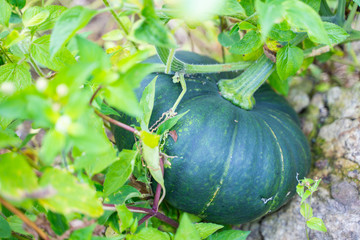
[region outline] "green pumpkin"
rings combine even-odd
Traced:
[[[217,85],[218,80],[232,77],[223,73],[185,76],[188,90],[177,109],[178,114],[190,110],[185,116],[181,118],[174,128],[178,137],[176,143],[170,136],[165,146],[165,153],[171,156],[176,156],[171,162],[171,168],[165,168],[166,201],[176,208],[199,216],[211,222],[222,224],[237,224],[252,221],[278,209],[294,195],[298,179],[305,177],[310,167],[310,153],[308,143],[299,126],[299,121],[296,114],[283,97],[279,96],[266,84],[259,88],[255,94],[256,106],[251,110],[244,110],[223,98],[219,92]],[[138,93],[139,99],[143,90],[152,79],[157,75],[155,103],[150,125],[160,118],[162,114],[170,109],[181,92],[180,84],[173,84],[172,76],[161,73],[154,73],[144,79]],[[131,148],[135,137],[125,130],[113,127],[116,142],[119,149]],[[209,58],[188,52],[177,52],[176,57],[185,62],[195,64],[212,64],[217,62]],[[123,114],[119,120],[128,124],[136,122]],[[160,62],[157,57],[153,57],[148,62]]]

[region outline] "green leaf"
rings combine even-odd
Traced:
[[[247,236],[250,234],[250,231],[232,230],[226,230],[214,234],[209,237],[208,240],[246,240]]]
[[[175,126],[178,121],[179,120],[186,114],[191,110],[189,110],[185,112],[177,115],[167,120],[159,126],[156,133],[159,135],[162,135],[166,130],[170,130],[173,126]]]
[[[125,204],[121,205],[117,205],[116,207],[117,213],[119,217],[120,221],[121,232],[125,231],[125,230],[131,226],[134,220],[133,217],[133,213],[129,210],[127,208]]]
[[[180,223],[175,235],[174,240],[201,240],[200,235],[193,223],[190,220],[187,214],[188,213],[183,213],[182,217],[181,218]]]
[[[52,57],[75,35],[77,31],[86,26],[88,22],[92,19],[92,17],[96,15],[97,11],[88,9],[81,6],[77,6],[72,8],[65,11],[58,19],[55,24],[53,31],[51,35],[50,44],[50,53]]]
[[[224,226],[212,223],[197,223],[194,225],[197,231],[199,232],[201,239],[205,239],[212,234],[218,230],[224,227]]]
[[[327,229],[322,219],[315,217],[313,217],[309,219],[306,223],[308,227],[314,230],[320,231],[323,232],[327,232]]]
[[[26,0],[8,0],[8,2],[14,6],[19,7],[17,8],[22,9],[26,4]]]
[[[253,30],[247,32],[241,40],[232,45],[229,51],[234,54],[247,54],[255,51],[261,47],[262,46],[262,42],[260,36],[260,34]]]
[[[106,69],[111,67],[111,63],[109,57],[99,45],[80,36],[75,36],[76,39],[79,51],[78,55],[80,56],[80,61],[82,62],[86,62],[90,63],[95,62],[99,64],[98,68],[102,69]]]
[[[269,33],[269,35],[268,36],[273,39],[282,42],[284,42],[292,40],[296,35],[293,31],[290,30],[290,26],[288,29],[287,27],[287,23],[285,22],[280,23],[282,24],[275,24]]]
[[[93,224],[89,226],[84,228],[81,228],[71,233],[69,240],[92,240],[92,234],[96,226],[96,224]]]
[[[45,22],[41,23],[41,24],[36,26],[34,30],[39,31],[43,31],[48,30],[54,27],[55,23],[55,22],[61,15],[61,14],[67,10],[67,8],[63,6],[57,5],[49,5],[44,8],[50,13],[48,18],[47,18]]]
[[[321,3],[321,0],[300,0],[310,6],[317,12],[319,12]]]
[[[52,212],[53,211],[48,211],[47,216],[47,218],[53,231],[58,235],[62,235],[66,231],[69,229],[69,225],[64,215]]]
[[[255,3],[254,5],[255,0],[241,0],[240,3],[243,8],[245,11],[247,16],[250,16],[255,13]]]
[[[300,184],[298,184],[296,188],[296,191],[298,195],[302,198],[304,194],[304,186]]]
[[[286,45],[278,51],[276,58],[276,67],[277,73],[281,80],[285,81],[288,77],[294,75],[300,68],[302,64],[304,57],[303,50],[295,46],[287,45]]]
[[[108,41],[116,41],[120,40],[124,37],[122,31],[120,29],[116,29],[111,31],[110,31],[103,35],[102,38],[103,40]]]
[[[142,116],[136,120],[141,123],[140,124],[142,129],[144,130],[148,130],[148,127],[152,112],[154,104],[155,94],[155,90],[157,75],[145,88],[142,94],[142,96],[140,100],[140,107],[142,110]]]
[[[10,63],[0,66],[0,85],[4,83],[9,83],[11,87],[14,90],[9,89],[9,91],[10,92],[1,94],[0,101],[6,96],[4,95],[11,95],[13,91],[14,91],[25,88],[31,84],[32,79],[30,73],[30,69],[29,65],[25,62],[24,62],[19,65],[16,63]]]
[[[116,193],[112,194],[106,198],[105,198],[104,202],[106,203],[120,205],[125,203],[128,199],[141,197],[141,193],[135,188],[131,186],[127,185],[123,185]]]
[[[130,83],[125,79],[121,77],[120,79],[103,90],[102,93],[109,105],[129,115],[137,117],[141,115],[141,109],[139,105],[137,97]]]
[[[31,234],[26,231],[25,232],[24,227],[23,229],[24,223],[18,216],[14,215],[9,217],[8,216],[7,220],[10,226],[12,231],[22,234],[26,236],[28,236]],[[36,220],[36,216],[34,215],[30,215],[26,214],[26,215],[31,221],[35,221]]]
[[[40,186],[44,187],[49,186],[55,190],[56,194],[52,197],[38,200],[40,204],[52,211],[63,214],[69,214],[75,212],[83,213],[92,217],[98,217],[102,215],[103,211],[101,202],[97,199],[95,190],[91,188],[86,184],[82,183],[78,183],[77,179],[70,173],[55,168],[51,168],[45,170],[40,180]]]
[[[9,224],[1,215],[0,218],[0,238],[9,238],[11,235],[11,229]]]
[[[150,228],[145,228],[141,229],[141,231],[133,236],[132,239],[133,240],[170,240],[170,237],[168,233],[160,231],[158,229],[148,227]]]
[[[71,53],[66,47],[62,47],[55,55],[51,60],[50,53],[50,35],[45,35],[41,37],[32,42],[30,49],[31,56],[38,62],[43,65],[54,71],[58,71],[64,67],[65,66],[76,63],[74,56]]]
[[[231,35],[230,32],[223,32],[219,34],[218,39],[219,43],[223,46],[226,47],[230,47],[239,41],[240,41],[240,37],[238,33],[239,32],[233,32]]]
[[[288,23],[293,27],[297,28],[298,31],[306,31],[312,41],[325,44],[330,44],[330,42],[322,21],[320,17],[313,8],[306,4],[300,1],[292,1],[286,0],[283,4],[286,9],[284,16]]]
[[[51,129],[45,136],[43,140],[43,144],[40,151],[39,156],[43,164],[47,165],[51,165],[53,162],[56,156],[60,154],[65,145],[65,135],[59,132],[54,129]]]
[[[309,204],[305,202],[304,201],[301,205],[300,210],[301,215],[306,219],[308,219],[312,217],[313,215],[313,211],[310,205],[311,204]]]
[[[337,25],[332,23],[327,22],[323,22],[324,26],[330,40],[330,43],[333,44],[337,44],[342,42],[348,38],[350,36],[344,29]]]
[[[38,188],[37,178],[34,172],[23,155],[21,155],[14,153],[6,153],[0,155],[0,195],[15,201],[19,201],[23,199],[30,193]]]
[[[284,81],[280,79],[276,71],[275,71],[269,76],[268,81],[271,87],[273,87],[278,93],[282,95],[287,96],[289,91],[289,82],[287,78],[285,81]]]
[[[244,15],[246,14],[244,9],[239,2],[240,1],[234,0],[226,0],[222,1],[222,6],[216,10],[215,14],[218,15],[228,16],[235,15]]]
[[[174,48],[176,48],[176,44],[174,38],[160,20],[157,19],[152,17],[146,17],[145,19],[138,21],[134,27],[134,31],[133,34],[136,39],[159,47]]]
[[[11,14],[11,7],[7,2],[6,0],[0,0],[0,25],[8,26]]]
[[[138,153],[137,151],[123,149],[119,156],[120,160],[115,162],[110,166],[108,171],[106,174],[104,184],[104,195],[105,197],[113,193],[119,189],[126,182],[130,176],[134,168],[135,160]]]
[[[260,0],[256,0],[255,3],[255,7],[258,14],[259,22],[261,27],[261,31],[262,37],[265,40],[273,25],[281,20],[283,16],[285,9],[283,5],[284,0],[279,0],[267,1],[263,2]]]
[[[302,197],[301,203],[303,203],[310,195],[311,197],[311,192],[308,190],[307,189],[304,193],[304,195]]]
[[[141,139],[143,143],[151,148],[156,148],[159,144],[160,137],[159,135],[150,133],[146,131],[141,131]]]
[[[24,13],[22,17],[23,19],[23,23],[25,27],[29,27],[38,25],[42,23],[49,17],[50,13],[49,11],[43,8],[36,6],[34,7],[28,8]]]
[[[252,24],[246,21],[242,21],[242,22],[238,24],[239,29],[242,30],[249,30],[254,29],[257,27]]]
[[[0,128],[0,148],[3,148],[8,146],[12,146],[19,145],[21,142],[21,140],[16,134],[13,130],[8,129],[2,130],[4,129]]]

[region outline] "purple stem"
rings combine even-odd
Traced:
[[[147,220],[151,218],[152,217],[154,216],[151,215],[145,215],[143,218],[138,221],[138,225],[140,225],[146,221]]]
[[[152,209],[156,212],[158,212],[159,205],[159,201],[161,193],[161,185],[159,184],[157,184],[156,192],[155,193],[153,205]],[[162,156],[159,160],[161,170],[163,175],[164,175],[164,166]]]

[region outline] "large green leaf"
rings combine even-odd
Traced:
[[[61,235],[66,231],[68,230],[70,226],[69,225],[64,215],[52,212],[53,211],[48,211],[47,216],[47,218],[49,222],[51,227],[57,235]]]
[[[277,71],[275,71],[269,76],[268,81],[271,86],[272,87],[279,93],[285,96],[287,96],[289,91],[289,83],[288,79],[284,81],[280,79],[280,78],[277,73]]]
[[[11,235],[11,229],[9,224],[1,215],[0,218],[0,238],[9,238]]]
[[[38,62],[52,70],[57,71],[58,71],[65,66],[72,64],[76,62],[74,57],[71,53],[66,47],[62,47],[54,56],[52,59],[50,56],[50,35],[45,35],[41,37],[32,42],[32,43],[30,47],[30,52],[33,58]]]
[[[0,0],[0,25],[8,26],[9,25],[9,21],[11,14],[11,7],[7,2],[6,0]]]
[[[0,66],[0,85],[6,82],[13,86],[13,91],[18,90],[24,88],[25,88],[31,84],[32,79],[30,73],[30,69],[29,65],[25,62],[24,62],[19,65],[16,63],[10,63]],[[4,98],[4,94],[0,99]]]
[[[45,136],[43,140],[43,144],[40,151],[39,156],[43,164],[47,165],[51,165],[53,162],[56,156],[60,154],[65,145],[65,139],[66,141],[65,135],[59,132],[54,129],[51,129]]]
[[[6,153],[0,155],[0,195],[10,199],[18,201],[24,199],[30,193],[37,189],[38,185],[37,178],[34,172],[23,155],[20,155],[16,153]]]
[[[244,36],[240,41],[233,44],[229,50],[231,53],[238,54],[246,54],[254,52],[262,46],[262,42],[260,36],[260,34],[253,30],[252,30],[247,33]]]
[[[49,11],[49,16],[46,20],[46,21],[35,27],[34,26],[34,30],[41,31],[49,30],[50,29],[54,27],[56,20],[60,17],[62,13],[66,11],[67,8],[63,6],[57,5],[49,5],[45,7],[45,10]]]
[[[236,43],[236,42],[240,41],[240,37],[237,31],[230,33],[229,31],[225,31],[225,32],[220,33],[218,37],[218,40],[221,45],[225,47],[230,47]]]
[[[55,24],[53,31],[51,35],[50,44],[50,53],[52,57],[75,35],[77,31],[87,25],[87,24],[97,12],[93,10],[88,9],[81,6],[77,6],[72,8],[65,11],[58,19]]]
[[[283,16],[285,9],[283,5],[284,0],[280,0],[266,1],[264,2],[260,0],[256,0],[255,2],[255,6],[259,17],[259,22],[261,27],[261,31],[262,37],[265,40],[273,25],[281,20]]]
[[[174,240],[200,240],[201,238],[199,233],[193,223],[191,222],[187,213],[183,213],[180,223],[175,235]]]
[[[96,226],[96,224],[93,224],[89,226],[84,228],[81,228],[71,233],[69,240],[92,240],[92,234]]]
[[[24,13],[22,17],[23,19],[23,23],[25,27],[29,27],[38,25],[42,23],[49,17],[50,13],[49,11],[43,8],[36,6],[35,7],[31,7],[27,9]]]
[[[15,131],[8,129],[2,129],[0,126],[0,148],[3,148],[9,146],[13,146],[18,145],[21,143],[21,139],[16,135]]]
[[[319,12],[321,3],[321,0],[300,0],[310,6],[317,12]]]
[[[300,1],[292,1],[288,0],[283,2],[283,6],[284,6],[286,10],[284,16],[287,21],[292,27],[297,28],[298,31],[306,31],[312,41],[325,44],[330,44],[330,42],[322,21],[320,17],[313,8],[306,4]]]
[[[348,38],[350,36],[344,29],[337,25],[332,23],[327,22],[323,22],[324,26],[330,40],[330,43],[333,44],[337,44],[342,42]]]
[[[40,186],[44,187],[51,186],[55,192],[54,196],[47,198],[43,199],[39,199],[40,204],[49,209],[55,212],[63,214],[67,214],[75,212],[83,213],[92,217],[98,217],[102,215],[103,211],[101,202],[97,199],[96,195],[96,191],[88,186],[89,185],[83,183],[79,183],[77,179],[70,173],[59,169],[54,168],[50,168],[45,170],[40,180]]]
[[[134,168],[135,160],[137,155],[137,151],[123,149],[119,156],[119,160],[115,162],[110,166],[108,171],[106,174],[104,185],[104,195],[105,197],[113,193],[117,190],[127,181],[131,174]]]
[[[295,46],[287,45],[286,45],[278,51],[276,58],[276,67],[277,73],[281,80],[285,81],[288,77],[294,75],[300,68],[302,64],[304,57],[303,50]]]

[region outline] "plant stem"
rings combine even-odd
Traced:
[[[354,67],[358,69],[360,69],[360,64],[358,63],[356,63],[346,60],[334,57],[332,57],[331,60],[342,64]]]
[[[102,118],[107,121],[111,123],[124,129],[133,133],[138,136],[140,136],[140,132],[134,128],[131,127],[112,118],[108,116],[103,114],[96,109],[94,109],[95,113]]]
[[[151,209],[144,208],[140,207],[136,207],[128,206],[127,207],[131,212],[147,214],[155,217],[172,226],[176,228],[179,226],[179,223],[163,214],[159,212],[155,212]],[[109,210],[116,211],[115,205],[113,204],[103,204],[105,210]]]
[[[101,84],[95,91],[92,96],[89,102],[89,105],[92,105],[92,103],[94,100],[99,91],[103,88],[102,87]]]
[[[350,31],[351,29],[351,25],[353,21],[357,11],[358,6],[357,3],[354,2],[352,8],[348,17],[344,24],[343,28],[347,31]]]
[[[345,12],[346,4],[346,0],[338,0],[338,3],[336,15],[336,19],[339,26],[343,26],[345,19]]]
[[[329,6],[328,5],[326,0],[321,0],[320,8],[319,12],[321,17],[322,16],[332,16],[333,14]]]
[[[226,99],[230,101],[234,104],[242,108],[247,110],[251,110],[255,104],[255,100],[253,95],[258,88],[264,83],[274,70],[274,63],[263,54],[259,59],[246,70],[239,76],[233,79],[223,79],[218,82],[218,86],[222,96]]]
[[[1,50],[4,54],[7,59],[12,63],[13,63],[13,62],[7,54],[6,52],[0,44],[0,48]]]
[[[170,73],[171,69],[171,67],[175,53],[175,49],[170,49],[168,57],[166,62],[165,73],[168,74]]]
[[[45,76],[41,70],[37,65],[33,59],[31,55],[29,55],[29,59],[34,69],[39,76],[45,78]]]
[[[30,227],[34,229],[39,235],[42,239],[50,240],[49,239],[49,237],[33,222],[23,213],[12,205],[12,204],[8,202],[4,199],[1,196],[0,199],[0,203],[13,213],[19,217],[22,221]]]
[[[129,34],[129,32],[125,25],[124,25],[114,10],[110,5],[108,1],[107,0],[103,0],[104,5],[109,8],[112,15],[115,20],[119,26],[124,32],[126,36],[126,38]],[[130,41],[133,46],[134,46],[137,51],[138,49],[138,48],[136,44],[134,42]]]
[[[355,64],[359,65],[360,64],[358,58],[357,60],[357,56],[353,48],[352,47],[351,43],[349,42],[350,43],[346,43],[347,51],[349,53],[353,60]]]
[[[179,73],[180,82],[182,89],[182,91],[178,97],[176,101],[171,109],[174,112],[181,101],[187,90],[186,84],[184,76],[184,73]]]

